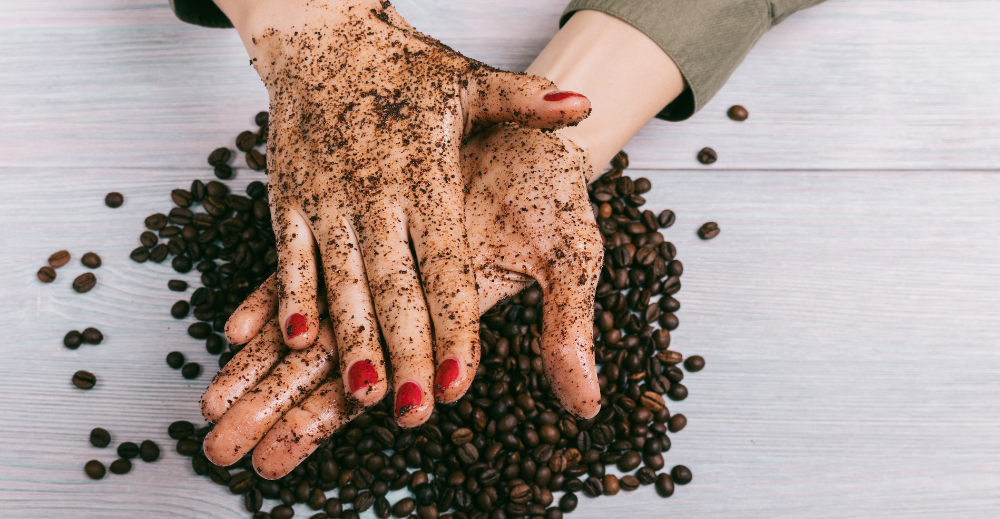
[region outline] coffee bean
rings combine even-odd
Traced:
[[[675,483],[681,485],[685,485],[691,482],[692,478],[692,474],[689,468],[683,465],[677,465],[672,468],[671,473],[672,478]]]
[[[128,473],[132,467],[132,462],[128,459],[118,459],[110,464],[110,470],[112,473],[120,475]]]
[[[727,110],[727,116],[732,120],[740,122],[745,121],[748,117],[748,112],[743,106],[739,105],[734,105]]]
[[[263,496],[259,489],[253,489],[244,495],[244,505],[247,510],[252,513],[259,512],[263,505]]]
[[[222,180],[227,180],[232,178],[234,171],[232,167],[227,164],[221,164],[214,167],[214,173],[216,177]]]
[[[142,263],[148,260],[150,256],[149,250],[144,246],[140,246],[133,250],[130,254],[130,259],[138,263]]]
[[[213,166],[224,164],[228,162],[231,156],[231,151],[226,148],[217,148],[209,155],[208,159],[208,163]]]
[[[50,266],[54,268],[58,268],[63,266],[70,261],[71,257],[70,253],[66,250],[62,250],[54,253],[48,258],[48,262]]]
[[[106,469],[104,465],[100,462],[96,460],[90,460],[85,465],[85,474],[92,479],[99,480],[104,477],[106,473]]]
[[[182,376],[186,379],[193,379],[198,377],[201,372],[201,367],[199,363],[189,362],[183,366],[182,371]]]
[[[97,380],[94,374],[87,371],[80,370],[75,373],[72,378],[72,382],[77,388],[88,390],[95,386]]]
[[[704,240],[708,240],[713,238],[717,236],[721,232],[717,223],[713,222],[707,222],[700,227],[698,231],[698,236]]]
[[[158,230],[162,229],[167,225],[168,221],[167,216],[161,213],[156,213],[149,216],[145,219],[145,225],[148,229],[153,230]]]
[[[233,353],[229,352],[223,352],[220,356],[218,360],[219,367],[220,369],[226,366],[233,357]]]
[[[188,334],[192,337],[196,339],[206,339],[212,333],[212,329],[210,325],[200,322],[191,324],[188,328]]]
[[[101,448],[107,447],[109,445],[111,437],[109,431],[99,427],[93,429],[90,434],[90,442],[93,446]]]
[[[168,283],[168,288],[172,291],[182,292],[187,290],[188,286],[187,282],[180,280],[169,280]]]
[[[102,261],[100,257],[95,253],[91,252],[87,252],[82,256],[81,261],[85,267],[94,269],[98,268],[102,265]]]
[[[623,475],[620,480],[620,485],[621,489],[628,491],[632,491],[638,489],[640,485],[640,483],[637,477],[632,475]]]
[[[254,170],[258,171],[263,170],[266,166],[266,161],[265,156],[255,149],[250,149],[246,154],[246,160],[247,166]]]
[[[261,111],[256,114],[254,119],[256,126],[264,126],[268,124],[268,111]]]
[[[93,273],[87,272],[75,278],[72,285],[74,290],[79,293],[85,293],[93,289],[96,284],[96,277]]]
[[[149,259],[157,263],[163,262],[169,254],[169,250],[166,244],[161,243],[153,247],[149,254]]]
[[[681,384],[673,384],[668,392],[668,397],[675,401],[681,401],[687,398],[688,394],[687,388]]]
[[[179,439],[176,445],[176,451],[183,456],[192,456],[199,452],[200,445],[200,441],[190,438]],[[230,478],[227,473],[224,478],[223,484],[227,484]]]
[[[195,434],[195,427],[191,422],[185,421],[174,421],[168,428],[168,435],[173,439],[180,440],[191,436]]]
[[[669,474],[661,473],[656,478],[655,486],[657,494],[665,498],[672,496],[674,492],[674,482]]]
[[[157,444],[150,440],[145,440],[140,444],[139,451],[139,457],[145,462],[153,462],[157,461],[160,455],[160,450]]]
[[[69,332],[65,335],[63,340],[64,346],[70,349],[76,349],[82,344],[83,340],[82,334],[78,331],[73,330]]]
[[[717,153],[713,149],[706,147],[699,151],[697,155],[697,158],[699,162],[705,165],[709,165],[717,161]]]
[[[130,459],[135,458],[139,453],[139,446],[133,442],[124,442],[118,446],[117,451],[118,455],[123,458]]]
[[[640,483],[643,485],[647,485],[655,483],[657,479],[657,475],[655,471],[647,467],[643,467],[638,470],[635,475]]]
[[[97,329],[93,327],[88,327],[83,331],[82,336],[82,340],[87,343],[92,345],[96,345],[100,344],[103,340],[103,334]]]
[[[271,519],[291,519],[294,515],[294,511],[292,507],[288,505],[279,505],[272,508],[271,513]]]
[[[56,272],[51,266],[45,266],[40,268],[37,274],[39,280],[45,283],[50,283],[56,279]]]
[[[105,203],[107,207],[114,208],[118,208],[123,204],[124,198],[122,194],[117,192],[109,192],[105,198]]]
[[[576,495],[571,492],[568,492],[561,497],[559,503],[559,508],[562,512],[567,513],[573,512],[577,508],[578,504],[578,499]]]
[[[174,369],[179,369],[183,366],[184,362],[184,356],[181,352],[175,351],[169,353],[166,358],[166,361],[169,366]]]
[[[687,423],[686,417],[682,414],[675,414],[669,419],[668,425],[669,431],[675,433],[683,430]]]
[[[236,145],[239,150],[246,152],[250,150],[255,146],[257,139],[256,134],[252,132],[248,131],[243,131],[237,136],[236,141]]]
[[[190,259],[185,256],[175,256],[172,261],[172,268],[176,271],[180,273],[186,273],[190,271],[192,267],[192,263]]]
[[[221,337],[217,334],[212,333],[206,340],[206,349],[209,353],[214,355],[218,354],[222,352],[224,346],[224,342]]]
[[[185,318],[189,314],[190,306],[188,302],[183,300],[181,300],[174,303],[171,308],[170,312],[172,316],[176,319],[181,319]]]
[[[687,371],[692,372],[696,372],[700,371],[704,368],[705,364],[703,357],[696,355],[687,358],[684,362],[684,366]]]

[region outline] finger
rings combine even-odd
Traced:
[[[220,420],[227,410],[247,392],[258,384],[277,362],[286,350],[277,321],[272,319],[218,373],[201,398],[202,414],[207,421],[214,423]]]
[[[256,445],[287,410],[316,388],[336,366],[336,342],[327,320],[324,320],[319,339],[311,346],[303,350],[292,351],[281,360],[268,376],[229,409],[205,438],[203,446],[206,457],[217,465],[228,466],[238,461]]]
[[[317,230],[317,238],[322,252],[323,274],[328,296],[330,317],[337,340],[340,357],[340,372],[350,393],[363,406],[372,405],[382,399],[388,390],[385,361],[378,331],[378,324],[365,273],[362,255],[352,228],[340,218],[328,218],[329,225],[324,229]]]
[[[276,315],[278,306],[277,281],[277,274],[272,274],[249,296],[241,304],[226,322],[225,333],[227,340],[232,344],[245,344],[258,334],[265,324]]]
[[[314,342],[318,330],[319,316],[316,297],[318,286],[315,247],[313,236],[307,223],[300,213],[294,210],[275,211],[273,224],[275,228],[278,254],[277,277],[277,292],[279,296],[278,314],[286,345],[293,349],[302,349]]]
[[[389,364],[392,368],[391,378],[394,392],[394,413],[397,423],[404,427],[414,427],[426,421],[434,407],[431,389],[434,370],[430,320],[407,237],[407,223],[402,211],[387,208],[373,209],[358,219],[358,236],[372,297],[389,355]]]
[[[342,379],[325,382],[297,406],[288,411],[282,418],[267,434],[253,452],[253,465],[258,474],[267,479],[277,479],[288,474],[315,450],[323,440],[336,432],[345,425],[365,411],[366,407],[348,400]]]
[[[444,403],[454,402],[464,395],[472,383],[480,360],[479,331],[479,302],[466,232],[461,190],[456,189],[452,196],[440,197],[445,203],[438,201],[418,207],[417,213],[410,216],[411,234],[418,263],[423,292],[433,325],[436,369],[433,389],[437,400]],[[454,206],[448,200],[458,201]]]
[[[522,126],[547,129],[556,129],[569,125],[575,125],[587,117],[591,108],[589,99],[582,94],[558,90],[555,84],[543,77],[495,70],[484,66],[472,72],[470,82],[476,88],[470,88],[470,122],[474,125],[488,125],[503,122],[515,122]]]

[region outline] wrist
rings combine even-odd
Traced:
[[[675,63],[653,40],[624,21],[598,11],[582,10],[573,16],[527,69],[528,73],[546,77],[562,89],[584,94],[591,100],[592,114],[577,126],[563,129],[559,132],[584,149],[588,162],[595,167],[594,175],[657,113],[684,90],[684,79]]]

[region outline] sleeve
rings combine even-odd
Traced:
[[[721,88],[763,34],[796,11],[821,3],[825,0],[572,0],[560,19],[560,27],[578,10],[597,10],[616,17],[635,27],[656,42],[676,63],[688,86],[683,93],[660,112],[656,117],[672,121],[685,120],[703,107]]]
[[[216,28],[233,28],[232,24],[226,16],[216,5],[212,0],[169,0],[170,7],[178,18],[184,22],[207,27]]]

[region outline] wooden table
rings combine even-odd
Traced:
[[[766,35],[719,95],[697,116],[685,123],[652,122],[629,146],[634,175],[654,179],[649,206],[676,210],[678,222],[668,232],[686,266],[675,345],[680,352],[705,355],[707,370],[686,379],[692,397],[670,407],[691,421],[675,438],[666,462],[691,466],[695,481],[664,501],[648,487],[612,498],[586,499],[573,517],[824,518],[986,518],[1000,515],[1000,95],[1000,4],[994,1],[834,0],[789,19]],[[174,419],[200,420],[197,399],[209,377],[188,381],[164,365],[165,353],[176,349],[209,367],[216,362],[167,312],[177,295],[164,290],[167,279],[178,277],[168,266],[129,261],[145,216],[168,208],[168,190],[211,175],[204,158],[216,146],[229,146],[267,99],[235,33],[177,23],[162,0],[7,0],[0,8],[0,325],[0,517],[248,518],[240,498],[194,474],[187,460],[174,452],[165,426]],[[522,70],[553,34],[565,0],[400,0],[397,7],[414,25],[473,57],[501,67]],[[111,429],[114,444],[151,438],[165,451],[156,464],[137,463],[131,474],[90,481],[81,470],[87,459],[114,460],[113,451],[90,447],[87,432],[96,425]],[[56,283],[42,285],[34,276],[51,252],[62,249],[103,255],[98,288],[82,296],[72,292],[69,281],[84,269],[77,260],[59,270]],[[69,351],[60,344],[66,331],[92,325],[105,331],[105,343]],[[77,369],[88,369],[101,377],[97,389],[83,393],[68,382]],[[709,219],[721,223],[722,235],[707,243],[696,238],[695,229]],[[744,123],[729,122],[724,111],[735,102],[748,107],[751,117]],[[706,168],[693,159],[704,145],[718,150],[719,162]],[[124,192],[126,205],[113,211],[102,204],[105,192]],[[239,189],[262,175],[242,167],[232,185]]]

